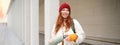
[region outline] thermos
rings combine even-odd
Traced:
[[[61,42],[62,42],[64,38],[63,35],[60,35],[55,38],[51,40],[54,40],[50,43],[48,44],[51,45],[56,45]]]
[[[68,36],[70,37],[70,41],[76,41],[77,37],[77,35],[75,34],[69,34],[71,35],[60,35],[54,38],[53,38],[51,43],[48,44],[51,45],[56,45],[64,40],[64,38],[66,38]]]

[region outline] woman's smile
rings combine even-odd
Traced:
[[[61,13],[63,18],[67,18],[69,14],[69,10],[67,8],[63,8],[65,9],[62,9]]]

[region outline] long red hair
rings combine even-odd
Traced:
[[[55,35],[57,33],[64,22],[64,18],[62,16],[60,12],[58,18],[58,20],[57,18],[55,29]],[[66,25],[66,29],[69,29],[72,24],[72,19],[70,15],[70,13],[66,19],[68,20],[65,21]]]

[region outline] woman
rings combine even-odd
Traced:
[[[71,15],[71,10],[69,5],[66,3],[64,3],[60,6],[59,11],[59,15],[56,23],[53,28],[51,35],[52,34],[51,38],[52,37],[49,41],[49,44],[53,45],[53,44],[50,43],[54,43],[53,42],[57,44],[54,44],[55,45],[78,45],[84,40],[85,36],[85,34],[80,24],[76,19],[72,19],[70,13]]]

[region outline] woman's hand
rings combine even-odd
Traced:
[[[47,42],[52,43],[53,41],[53,39],[51,39]]]
[[[65,40],[70,41],[70,37],[68,35],[65,39]]]

